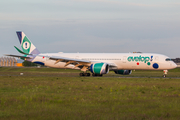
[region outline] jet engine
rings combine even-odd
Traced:
[[[109,71],[109,65],[105,63],[94,63],[96,64],[91,64],[90,69],[90,71],[94,74],[102,75],[103,74],[107,74]]]
[[[116,70],[114,71],[116,74],[129,75],[132,73],[132,70]]]

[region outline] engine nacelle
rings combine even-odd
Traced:
[[[132,73],[132,70],[116,70],[114,71],[116,74],[129,75]]]
[[[109,71],[109,65],[105,63],[94,63],[96,64],[91,64],[90,69],[91,72],[95,74],[100,74],[98,75],[107,74]]]

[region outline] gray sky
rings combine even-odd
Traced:
[[[86,52],[98,52],[109,53],[114,52],[118,53],[125,52],[131,52],[138,51],[152,53],[159,53],[164,54],[172,58],[180,57],[180,0],[153,0],[149,1],[141,0],[12,0],[1,0],[0,3],[0,57],[4,54],[18,54],[18,53],[13,46],[20,47],[18,39],[16,35],[16,31],[23,31],[38,49],[41,53],[54,52],[79,52],[83,53]]]

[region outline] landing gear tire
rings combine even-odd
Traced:
[[[104,76],[101,74],[97,74],[93,73],[92,76],[102,76],[100,77]]]
[[[92,74],[88,73],[84,73],[84,76],[90,76]]]
[[[166,76],[164,73],[163,77],[165,78]]]
[[[80,73],[79,76],[90,76],[92,74],[88,73]]]
[[[84,73],[80,73],[79,76],[84,76]]]

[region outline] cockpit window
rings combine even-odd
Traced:
[[[169,58],[167,58],[166,61],[173,61]]]

